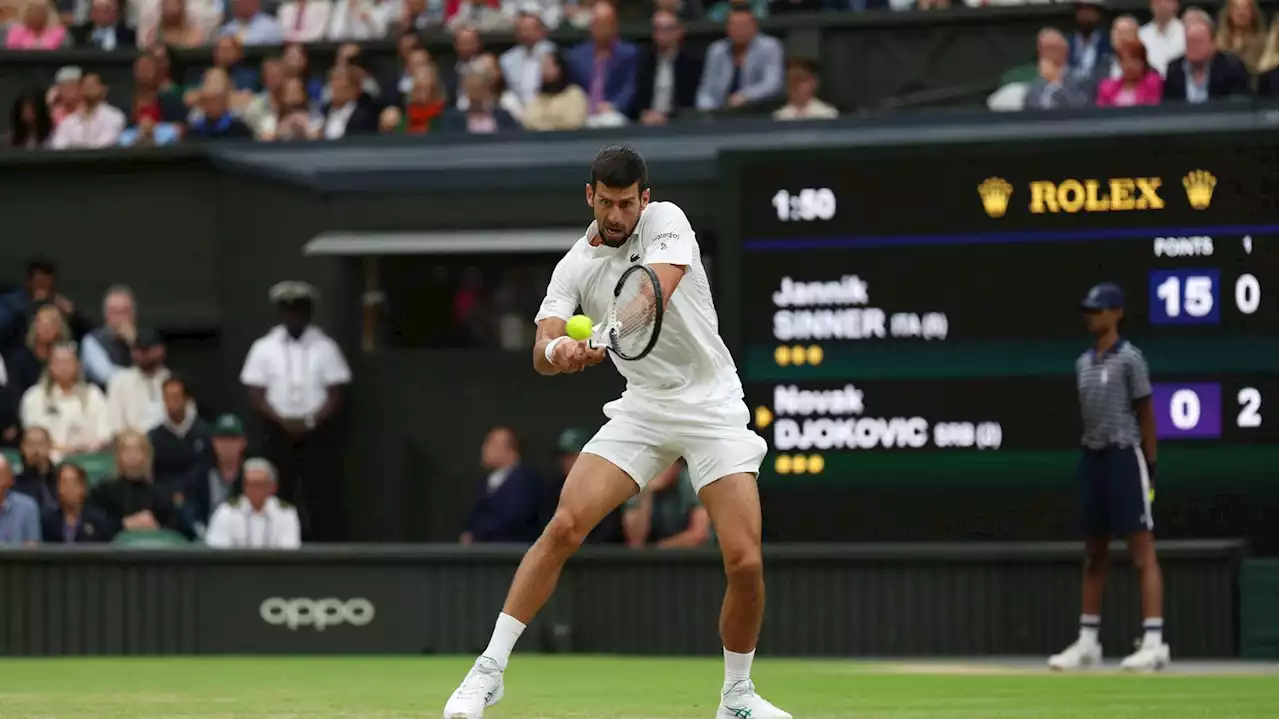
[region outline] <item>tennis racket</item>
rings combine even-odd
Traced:
[[[657,343],[664,315],[661,287],[657,274],[648,266],[642,264],[630,267],[622,274],[614,289],[614,295],[606,319],[595,327],[587,345],[592,349],[606,348],[621,359],[631,361],[640,359],[649,354]]]

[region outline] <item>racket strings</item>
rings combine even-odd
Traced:
[[[635,356],[644,351],[648,344],[657,321],[657,299],[654,286],[648,274],[644,272],[632,272],[615,299],[612,327],[612,339],[616,351],[625,356]]]

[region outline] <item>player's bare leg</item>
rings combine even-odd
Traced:
[[[764,614],[765,591],[761,542],[761,515],[759,495],[755,476],[746,472],[724,477],[702,488],[698,497],[710,516],[723,557],[727,583],[720,619],[720,630],[725,652],[725,679],[717,718],[750,717],[754,719],[790,719],[791,715],[777,708],[756,694],[750,678],[750,670]]]
[[[1122,661],[1122,667],[1129,670],[1148,671],[1163,669],[1169,662],[1169,646],[1163,642],[1163,582],[1161,569],[1157,558],[1153,534],[1149,531],[1138,531],[1128,536],[1128,547],[1135,569],[1139,572],[1141,590],[1144,634],[1138,649]]]
[[[553,593],[564,564],[579,548],[587,535],[606,515],[638,492],[638,485],[617,466],[599,456],[583,452],[574,464],[563,487],[556,512],[540,537],[525,555],[515,575],[489,645],[447,703],[444,712],[445,719],[478,719],[486,708],[503,697],[502,675],[515,644],[524,629]]]
[[[1110,567],[1109,550],[1109,538],[1104,535],[1087,537],[1085,544],[1085,557],[1082,575],[1082,592],[1080,630],[1079,638],[1062,652],[1051,657],[1048,663],[1053,670],[1068,670],[1090,668],[1101,663],[1102,649],[1098,639],[1103,595]]]

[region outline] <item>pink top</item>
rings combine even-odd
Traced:
[[[24,25],[15,23],[8,31],[5,44],[8,49],[31,50],[53,50],[61,47],[66,37],[67,30],[62,26],[47,26],[42,33],[37,34]]]
[[[1157,71],[1152,69],[1134,86],[1125,88],[1123,78],[1109,78],[1101,81],[1097,94],[1097,105],[1105,107],[1118,107],[1142,105],[1157,105],[1161,102],[1163,90],[1163,80]]]

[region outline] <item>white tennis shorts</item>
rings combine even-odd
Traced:
[[[682,456],[687,463],[689,475],[695,492],[723,477],[737,473],[757,474],[767,449],[766,442],[747,427],[750,412],[741,399],[710,406],[681,406],[679,414],[631,400],[619,399],[604,405],[604,414],[610,418],[581,451],[602,457],[626,472],[642,489],[656,476]]]

